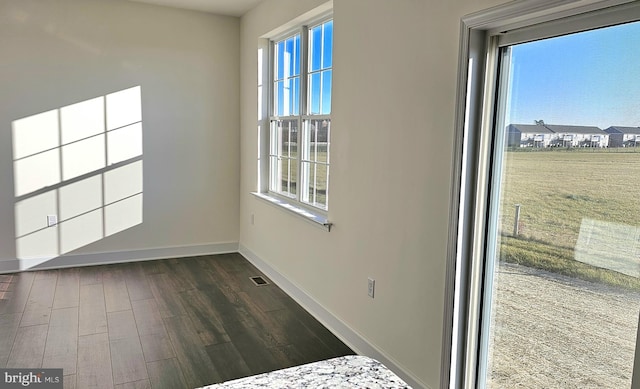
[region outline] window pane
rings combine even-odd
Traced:
[[[321,91],[322,89],[321,102],[321,114],[331,114],[331,96],[332,76],[332,72],[333,71],[330,70],[322,72],[322,86]]]
[[[501,181],[495,185],[498,193],[493,200],[488,256],[490,297],[490,306],[485,378],[488,388],[594,387],[603,388],[627,388],[631,386],[640,304],[640,208],[636,202],[640,188],[640,152],[610,142],[610,126],[616,124],[637,132],[637,93],[623,93],[619,91],[640,90],[640,54],[637,49],[640,39],[640,22],[516,45],[503,49],[500,86],[498,123],[495,132],[499,140],[494,169]],[[615,58],[624,52],[625,62]]]
[[[285,73],[285,78],[291,77],[294,73],[295,54],[294,49],[294,42],[293,38],[285,40],[285,68],[286,66]]]
[[[329,167],[325,164],[309,162],[302,162],[302,168],[306,173],[306,179],[304,185],[302,200],[311,205],[321,208],[326,208],[327,200],[328,178],[328,171]]]
[[[316,149],[316,160],[320,162],[329,163],[329,140],[330,120],[315,120],[314,126],[316,133],[315,145]]]
[[[312,148],[312,137],[311,121],[305,121],[303,125],[303,130],[301,144],[302,155],[301,156],[302,159],[307,161],[314,160],[314,156]]]
[[[300,101],[300,79],[301,78],[297,77],[290,80],[291,100],[290,103],[290,115],[300,115],[299,109]]]
[[[279,161],[281,166],[281,193],[289,195],[295,195],[296,193],[297,170],[295,161],[288,158],[283,158]]]
[[[284,81],[279,81],[275,83],[274,88],[275,99],[274,100],[274,111],[275,115],[279,116],[283,116],[285,111],[285,106],[284,93],[285,89],[284,85]]]
[[[275,49],[276,53],[275,54],[275,62],[276,60],[275,69],[276,80],[280,80],[284,78],[285,60],[285,49],[284,45],[285,45],[284,41],[280,41],[282,42],[277,43]]]
[[[322,119],[324,120],[311,120],[306,122],[305,129],[305,133],[303,147],[303,158],[305,161],[318,162],[323,162],[327,163],[329,159],[328,155],[329,151],[329,136],[330,120]]]
[[[321,25],[309,30],[309,67],[310,71],[315,71],[321,69],[322,55],[322,25]]]
[[[293,75],[300,75],[300,37],[301,36],[297,35],[294,38],[294,52],[297,54],[294,56],[293,67]]]
[[[332,58],[333,36],[333,21],[329,21],[324,24],[323,55],[322,68],[328,68],[332,67]]]
[[[316,193],[315,201],[314,205],[325,208],[327,204],[328,182],[329,166],[324,164],[318,163],[316,166],[316,179],[314,189]]]
[[[291,78],[284,81],[282,89],[282,102],[283,108],[277,114],[283,116],[290,116],[299,114],[299,87],[300,82],[298,77],[294,78]]]
[[[278,125],[280,144],[279,151],[280,151],[279,155],[286,157],[291,157],[295,158],[296,154],[297,142],[297,134],[298,130],[297,126],[298,122],[297,120],[278,120]]]
[[[309,76],[309,83],[308,87],[309,99],[309,114],[320,114],[321,77],[321,73],[315,73],[310,75]]]
[[[296,192],[297,170],[297,151],[298,123],[298,119],[280,120],[271,122],[271,130],[270,139],[271,143],[269,165],[270,163],[270,174],[269,189],[276,192],[288,195],[294,195]]]
[[[270,147],[270,155],[278,155],[278,121],[272,121],[270,125],[270,138],[269,143]]]
[[[279,166],[278,163],[279,159],[275,156],[270,156],[269,161],[269,169],[270,173],[269,186],[269,190],[277,192],[281,191],[278,185],[278,179],[279,175],[278,170]]]
[[[277,116],[287,116],[299,114],[300,84],[299,76],[300,70],[300,37],[298,35],[279,42],[275,46],[275,72],[273,112]]]

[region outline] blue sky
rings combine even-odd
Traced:
[[[627,126],[640,126],[640,22],[628,24],[512,46],[512,89],[510,114],[506,123],[534,124],[534,120],[542,119],[548,124],[594,125],[604,129],[612,125]]]
[[[330,20],[309,30],[309,75],[307,92],[308,94],[309,114],[331,114],[332,75],[333,29],[333,21]],[[300,107],[300,43],[300,36],[298,34],[276,43],[275,74],[275,115],[281,116],[298,115]]]

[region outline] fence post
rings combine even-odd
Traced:
[[[520,212],[521,205],[520,204],[516,204],[515,207],[515,218],[514,222],[513,235],[514,237],[518,236],[519,232],[519,228]]]

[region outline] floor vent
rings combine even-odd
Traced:
[[[250,277],[251,281],[257,286],[263,286],[269,284],[262,276],[252,276],[254,277]]]

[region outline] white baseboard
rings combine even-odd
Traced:
[[[370,357],[378,360],[403,379],[412,387],[416,389],[427,389],[427,386],[412,374],[405,371],[393,358],[389,357],[383,352],[373,345],[364,337],[339,319],[296,284],[285,277],[276,269],[262,259],[245,246],[240,243],[238,252],[261,271],[306,310],[312,315],[335,335],[358,354]]]
[[[0,274],[5,273],[10,273],[28,270],[39,270],[109,264],[150,260],[172,258],[229,253],[233,253],[238,252],[238,242],[227,242],[225,243],[216,243],[197,245],[167,247],[124,251],[83,254],[68,254],[51,259],[30,259],[26,260],[16,259],[4,261],[0,261]]]

